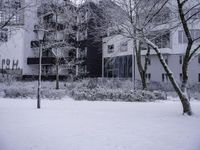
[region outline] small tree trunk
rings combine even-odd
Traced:
[[[136,57],[138,69],[140,76],[142,84],[142,88],[143,90],[147,89],[146,76],[146,72],[143,68],[141,58],[141,52],[139,44],[139,41],[135,40],[134,41],[135,49],[136,53]]]
[[[57,56],[56,59],[56,89],[59,89],[59,64]]]
[[[188,79],[188,69],[189,63],[188,65],[189,59],[189,50],[188,49],[191,49],[192,45],[191,42],[190,44],[189,42],[187,47],[188,53],[187,51],[184,57],[182,68],[182,83],[181,88],[182,92],[187,93],[187,89]]]
[[[145,90],[147,89],[146,76],[146,72],[144,70],[142,73],[141,79],[142,77],[142,89]]]
[[[189,100],[187,96],[188,95],[183,92],[182,91],[177,83],[174,78],[173,75],[168,66],[164,60],[164,59],[157,46],[155,46],[152,42],[147,39],[146,40],[146,41],[155,51],[156,52],[159,59],[163,67],[169,78],[170,82],[171,82],[173,87],[174,87],[175,91],[179,97],[181,101],[183,109],[183,114],[185,114],[185,113],[190,116],[192,115],[192,112]]]

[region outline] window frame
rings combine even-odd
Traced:
[[[111,44],[107,45],[107,53],[109,54],[114,52],[114,44]]]

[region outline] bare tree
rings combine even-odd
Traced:
[[[56,84],[56,89],[59,89],[59,75],[61,71],[63,71],[68,72],[74,68],[75,59],[73,59],[73,53],[74,53],[76,37],[75,36],[76,32],[74,28],[75,28],[76,22],[76,8],[70,1],[62,2],[61,2],[57,0],[52,0],[50,1],[44,1],[41,5],[39,9],[40,15],[40,20],[39,24],[46,30],[45,39],[44,37],[45,45],[45,50],[50,50],[53,55],[54,55],[55,59]]]
[[[139,73],[142,83],[142,88],[145,89],[147,88],[146,75],[149,59],[150,48],[145,42],[145,41],[140,39],[136,36],[139,31],[142,31],[147,36],[153,28],[155,28],[160,25],[151,23],[156,19],[158,13],[162,14],[161,10],[168,1],[169,0],[161,1],[158,0],[154,1],[130,0],[119,0],[114,2],[114,1],[107,0],[107,1],[102,2],[103,4],[102,6],[104,10],[107,14],[107,22],[109,23],[111,30],[121,31],[116,34],[120,34],[129,39],[132,39],[134,42],[133,54],[134,53],[132,61],[136,55],[136,60]],[[146,54],[145,56],[144,63],[141,58],[141,54],[142,50],[146,50]]]
[[[200,2],[197,1],[192,3],[186,0],[180,1],[182,0],[177,0],[178,12],[185,35],[187,39],[187,43],[186,41],[187,46],[185,50],[185,53],[183,61],[182,70],[182,83],[181,88],[183,92],[187,93],[188,76],[188,72],[189,64],[192,59],[197,53],[197,52],[200,48],[200,44],[196,44],[197,40],[198,42],[200,38],[200,34],[197,33],[199,32],[194,33],[194,31],[190,29],[191,24],[197,23],[198,25],[199,21],[198,15],[200,15],[200,11],[199,6],[200,6]]]
[[[115,2],[115,6],[113,8],[113,2],[109,1],[106,5],[110,4],[111,9],[106,10],[111,17],[113,23],[112,26],[121,30],[121,34],[128,38],[134,39],[136,55],[138,56],[137,62],[139,71],[142,79],[144,80],[144,73],[146,69],[146,62],[142,70],[140,51],[140,43],[144,43],[149,47],[155,51],[166,73],[181,101],[183,108],[183,112],[189,115],[193,115],[188,97],[186,93],[186,88],[188,77],[188,65],[190,60],[196,53],[200,46],[196,46],[194,49],[193,43],[200,38],[196,38],[198,37],[192,39],[192,36],[188,26],[189,20],[193,17],[186,18],[187,13],[198,7],[199,3],[192,3],[195,4],[188,9],[184,8],[190,2],[186,0],[181,1],[177,0],[178,8],[172,3],[168,0],[153,0],[149,1],[141,0],[119,0]],[[154,42],[150,36],[152,32],[156,30],[156,28],[165,26],[165,30],[159,31],[156,36],[154,34],[153,39],[167,33],[167,32],[172,31],[181,26],[182,25],[188,40],[188,45],[185,53],[183,65],[182,69],[183,71],[183,80],[181,88],[175,79],[162,54],[159,47],[158,43]],[[179,14],[181,21],[176,18],[170,17],[166,15],[172,13],[171,9],[173,9],[173,13]],[[154,20],[162,20],[162,21],[155,24]],[[148,47],[147,53],[147,57],[149,52],[149,51]]]

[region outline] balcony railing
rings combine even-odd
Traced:
[[[42,65],[55,65],[56,61],[56,58],[54,57],[42,57]],[[33,58],[30,57],[28,58],[27,59],[27,64],[30,65],[39,64],[39,58],[37,57],[31,57]],[[72,60],[72,59],[65,57],[66,58],[63,57],[61,58],[59,58],[59,64],[65,64],[70,61]]]
[[[54,65],[55,63],[55,59],[56,61],[55,57],[43,57],[42,60],[42,64],[45,65]],[[30,65],[39,64],[39,58],[37,57],[33,58],[32,56],[32,58],[30,57],[28,58],[27,59],[27,64]]]
[[[58,31],[64,30],[65,29],[65,25],[61,23],[57,23],[54,21],[50,21],[52,22],[46,22],[45,24],[45,28],[55,30],[56,29]]]

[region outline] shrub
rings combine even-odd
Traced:
[[[167,94],[165,92],[159,91],[153,91],[154,94],[157,100],[166,100],[167,98]]]
[[[4,90],[4,97],[15,98],[32,98],[36,96],[36,91],[32,89],[22,88],[17,87],[19,88],[9,88]]]
[[[71,96],[76,100],[80,100],[99,101],[103,100],[116,101],[134,102],[135,101],[143,102],[150,101],[154,101],[162,98],[160,98],[162,94],[157,94],[160,92],[155,93],[148,91],[144,91],[140,90],[134,91],[131,90],[118,88],[114,89],[99,87],[91,89],[90,89],[86,87],[77,87],[79,88],[75,88],[70,91],[69,94]],[[163,97],[162,97],[163,99],[165,98]]]
[[[66,91],[64,90],[48,89],[44,89],[46,90],[42,90],[41,93],[41,97],[47,99],[61,99],[66,96]]]
[[[15,87],[11,87],[13,88],[8,88],[4,90],[4,97],[9,98],[36,98],[37,94],[37,90],[33,88],[29,88]],[[50,99],[59,99],[63,98],[66,94],[66,91],[64,90],[47,89],[42,89],[41,92],[41,98]]]

